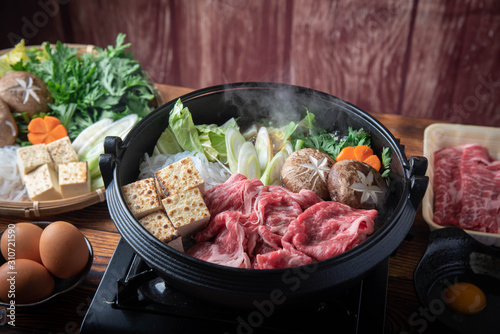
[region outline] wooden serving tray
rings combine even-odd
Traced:
[[[4,201],[0,200],[0,215],[23,217],[28,218],[59,214],[78,210],[105,201],[106,197],[104,187],[90,193],[70,198],[50,201]],[[77,55],[94,52],[96,47],[94,45],[74,44],[65,44],[71,47],[78,49]],[[157,107],[163,103],[163,99],[158,90],[157,85],[154,85],[155,89],[155,100],[152,104]],[[0,50],[0,56],[10,51],[11,49]],[[26,46],[27,50],[35,46]]]

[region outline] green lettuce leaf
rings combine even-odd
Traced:
[[[221,126],[217,126],[216,124],[209,124],[197,125],[196,127],[199,133],[199,137],[202,145],[205,151],[207,157],[210,161],[214,161],[217,159],[224,163],[227,161],[227,152],[225,140],[225,134],[228,128],[240,129],[235,120],[236,119],[232,118],[225,123]]]
[[[184,106],[179,98],[171,111],[170,110],[169,123],[169,129],[174,135],[179,145],[186,151],[204,153],[204,150],[200,140],[198,132],[195,126],[188,108]]]

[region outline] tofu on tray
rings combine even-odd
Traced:
[[[187,239],[206,226],[210,218],[210,213],[203,199],[204,189],[204,181],[190,158],[187,157],[154,173],[153,177],[141,180],[122,186],[122,193],[129,209],[134,216],[147,230],[161,241],[178,250],[182,250],[182,241]]]
[[[29,196],[32,201],[46,201],[72,197],[89,193],[91,189],[90,175],[89,175],[87,163],[78,161],[78,157],[72,146],[69,137],[65,137],[48,144],[39,144],[30,146],[22,147],[17,150],[17,163]]]

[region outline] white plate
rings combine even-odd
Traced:
[[[500,128],[466,125],[437,123],[429,126],[425,129],[423,153],[428,160],[429,164],[426,175],[429,177],[429,185],[422,202],[422,210],[424,219],[432,230],[444,227],[433,222],[434,213],[433,174],[434,152],[440,149],[450,146],[456,146],[464,144],[478,144],[486,147],[493,158],[500,160]],[[500,247],[500,234],[495,234],[468,230],[464,230],[471,236],[484,244]]]

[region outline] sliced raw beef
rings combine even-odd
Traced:
[[[448,147],[435,152],[434,157],[434,175],[433,180],[434,200],[434,220],[437,224],[444,225],[458,225],[459,216],[461,208],[461,180],[459,167],[463,152],[463,147]]]
[[[500,161],[495,161],[489,154],[486,148],[473,144],[468,144],[455,147],[448,147],[435,152],[434,159],[434,222],[442,226],[453,225],[465,229],[494,233],[499,233],[500,217]]]
[[[238,222],[242,217],[241,213],[234,211],[229,211],[218,214],[210,225],[218,229],[218,233],[213,242],[206,241],[196,244],[187,251],[188,254],[199,259],[218,264],[227,266],[245,268],[251,268],[251,262],[245,251],[246,241],[245,232],[242,226]]]
[[[292,245],[299,251],[311,257],[315,260],[319,261],[330,258],[350,249],[366,239],[368,234],[374,233],[374,220],[378,213],[376,210],[368,210],[354,209],[338,202],[323,202],[314,205],[309,208],[294,221],[290,223],[289,227],[282,241],[286,249],[285,243]]]
[[[310,190],[302,189],[299,193],[295,193],[283,187],[274,185],[266,186],[266,191],[272,193],[277,194],[284,193],[293,198],[300,206],[304,210],[311,206],[315,204],[324,201],[314,193],[314,192]]]
[[[368,216],[361,216],[366,210],[355,210],[338,203],[325,202],[312,191],[306,190],[294,193],[280,186],[265,186],[257,179],[249,180],[241,174],[233,174],[225,183],[214,187],[206,192],[205,201],[211,213],[211,220],[205,229],[196,234],[194,239],[196,244],[188,250],[187,254],[203,260],[223,265],[237,267],[266,269],[290,267],[308,264],[319,259],[330,257],[352,247],[365,239],[366,235],[373,232],[373,221],[376,211],[368,211]],[[310,243],[295,243],[296,233],[302,233],[297,240],[305,240]],[[334,218],[329,215],[330,208],[335,210]],[[327,247],[323,255],[319,254],[321,247]]]
[[[500,215],[500,161],[495,161],[490,156],[486,148],[475,145],[466,147],[463,152],[462,161],[460,168],[462,179],[462,206],[459,219],[459,224],[460,228],[475,230],[483,232],[498,233],[499,229]]]
[[[213,187],[206,192],[204,199],[206,204],[210,211],[212,217],[224,211],[238,211],[249,216],[253,208],[254,200],[264,186],[259,179],[248,180],[243,174],[235,173],[224,183]]]
[[[299,215],[303,212],[297,201],[287,192],[272,193],[265,191],[270,189],[266,187],[259,195],[255,201],[254,210],[258,218],[258,227],[256,231],[251,231],[247,230],[249,234],[254,233],[255,243],[254,249],[249,248],[249,255],[262,254],[280,249],[282,249],[281,240],[288,228],[289,223],[295,219]]]
[[[302,254],[298,252],[293,253],[287,250],[281,249],[276,251],[256,256],[256,260],[254,263],[254,269],[272,269],[293,267],[302,265],[306,265],[312,263],[312,259],[306,255]]]
[[[265,227],[272,233],[282,236],[284,235],[290,222],[303,212],[300,206],[293,197],[286,193],[277,193],[263,192],[256,198],[254,209],[259,218],[260,224]]]

